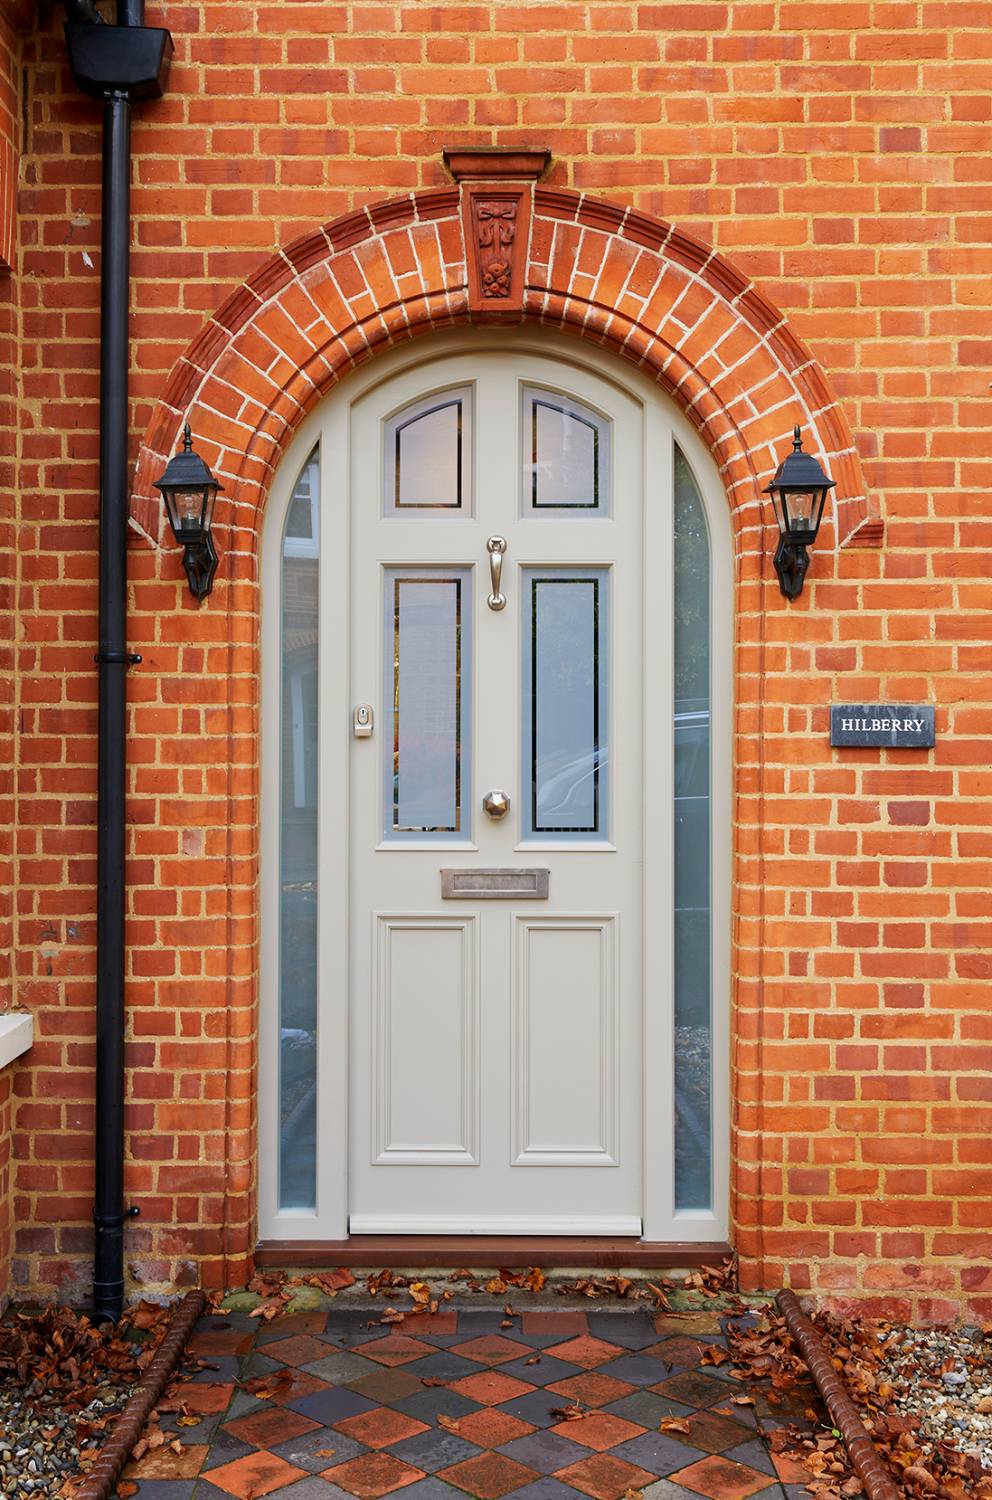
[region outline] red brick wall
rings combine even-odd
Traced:
[[[817,549],[803,600],[785,607],[770,576],[768,534],[756,533],[738,596],[737,882],[735,897],[735,1222],[749,1283],[879,1297],[926,1315],[960,1306],[988,1315],[989,1079],[987,858],[991,844],[986,739],[992,721],[988,565],[992,523],[981,517],[988,400],[988,41],[992,6],[969,3],[623,5],[149,4],[148,23],[171,25],[178,47],[168,98],[143,110],[135,132],[134,449],[174,364],[230,290],[281,246],[334,215],[402,190],[442,185],[442,144],[549,144],[555,157],[551,180],[654,212],[716,248],[783,314],[832,380],[886,528],[883,551]],[[99,114],[67,80],[57,12],[47,5],[27,50],[31,73],[22,211],[24,332],[19,543],[21,578],[17,997],[36,1011],[39,1038],[18,1079],[15,1211],[19,1283],[42,1295],[85,1285],[91,1202],[95,535]],[[132,675],[129,1190],[143,1211],[128,1240],[130,1267],[146,1284],[190,1279],[203,1255],[209,1280],[239,1271],[251,1242],[256,873],[256,603],[251,529],[226,538],[222,578],[206,609],[192,610],[175,553],[134,546],[135,644],[146,664]],[[940,739],[932,756],[829,752],[824,707],[833,699],[934,700]]]

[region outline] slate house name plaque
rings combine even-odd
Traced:
[[[932,748],[935,742],[934,706],[927,704],[894,704],[860,703],[858,704],[831,704],[830,745],[839,747]]]

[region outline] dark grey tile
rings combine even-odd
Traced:
[[[240,1416],[247,1415],[262,1409],[268,1403],[244,1390],[236,1390],[225,1413],[221,1414],[223,1421],[229,1421]]]
[[[554,1478],[545,1476],[513,1492],[513,1500],[577,1500],[581,1495],[581,1500],[588,1500],[587,1496]],[[700,1500],[697,1495],[693,1500]]]
[[[492,1334],[518,1336],[518,1324],[515,1319],[513,1329],[505,1329],[501,1326],[506,1320],[506,1314],[500,1309],[478,1308],[480,1309],[463,1309],[458,1312],[458,1332],[462,1339]]]
[[[250,1355],[245,1359],[242,1374],[242,1380],[259,1375],[271,1373],[285,1366],[275,1359],[266,1355],[257,1349],[253,1349]]]
[[[353,1498],[333,1483],[316,1476],[308,1476],[276,1492],[280,1500],[353,1500]]]
[[[402,1461],[431,1474],[449,1466],[475,1456],[481,1451],[477,1445],[443,1428],[433,1428],[390,1446],[388,1451]]]
[[[513,1440],[499,1448],[499,1452],[543,1474],[551,1474],[589,1455],[589,1449],[562,1436],[557,1431],[539,1430]]]
[[[647,1432],[610,1449],[611,1456],[616,1456],[662,1477],[708,1456],[688,1445],[677,1442],[660,1432]]]
[[[438,1478],[431,1476],[404,1487],[403,1492],[410,1500],[464,1500],[464,1494]]]
[[[601,1408],[606,1413],[622,1417],[646,1427],[657,1427],[663,1417],[674,1416],[680,1417],[690,1415],[694,1409],[651,1391],[642,1389]]]
[[[526,1357],[516,1359],[509,1363],[498,1366],[499,1371],[531,1384],[542,1386],[563,1380],[585,1372],[578,1367],[549,1355],[535,1351]],[[538,1360],[536,1364],[528,1363],[536,1355]]]
[[[257,1451],[256,1447],[243,1441],[234,1435],[220,1430],[211,1442],[202,1469],[204,1473]]]
[[[698,1492],[692,1491],[670,1480],[660,1479],[653,1484],[646,1485],[641,1492],[643,1500],[699,1500]]]
[[[325,1425],[329,1426],[344,1418],[374,1409],[378,1404],[348,1389],[339,1387],[330,1387],[302,1397],[288,1404],[289,1408]]]
[[[777,1480],[776,1470],[767,1449],[760,1439],[754,1438],[737,1445],[721,1454],[721,1457],[733,1460],[748,1466]]]
[[[136,1500],[192,1500],[196,1480],[145,1480],[139,1482]]]
[[[340,1384],[351,1383],[369,1374],[381,1372],[382,1366],[376,1362],[364,1357],[359,1353],[338,1348],[329,1348],[326,1355],[301,1367],[305,1372],[329,1383]]]
[[[658,1341],[658,1335],[654,1328],[653,1321],[645,1312],[591,1311],[587,1314],[590,1334],[605,1341],[617,1343],[627,1348],[642,1348]]]
[[[455,1418],[465,1415],[470,1411],[477,1409],[479,1404],[449,1389],[443,1388],[429,1388],[399,1401],[390,1403],[391,1408],[405,1413],[419,1420],[436,1425],[438,1416],[442,1414]]]
[[[496,1409],[507,1412],[538,1427],[550,1427],[561,1419],[552,1414],[553,1409],[566,1404],[561,1396],[543,1389],[538,1389],[499,1405]]]
[[[289,1463],[310,1473],[318,1473],[336,1464],[346,1462],[368,1451],[364,1445],[328,1427],[322,1427],[297,1437],[272,1446],[269,1450]]]
[[[669,1372],[670,1367],[661,1360],[648,1355],[637,1353],[629,1353],[596,1367],[597,1373],[609,1375],[631,1384],[647,1386],[656,1384],[665,1379]]]
[[[430,1378],[454,1381],[470,1374],[479,1372],[480,1367],[478,1363],[451,1352],[440,1350],[402,1367],[404,1371],[419,1378]]]

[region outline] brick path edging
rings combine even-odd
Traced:
[[[77,1500],[108,1500],[151,1412],[158,1400],[206,1304],[206,1296],[202,1290],[187,1292],[175,1313],[168,1329],[140,1384],[119,1416],[93,1467],[77,1494]]]
[[[836,1428],[840,1433],[853,1465],[863,1483],[868,1500],[902,1500],[902,1492],[889,1475],[861,1419],[846,1386],[834,1367],[822,1339],[791,1290],[783,1290],[776,1296],[776,1302],[811,1374]]]

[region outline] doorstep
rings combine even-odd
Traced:
[[[670,1242],[584,1237],[355,1235],[343,1240],[325,1241],[263,1240],[255,1248],[255,1265],[266,1269],[287,1267],[316,1269],[331,1267],[415,1268],[464,1266],[539,1265],[545,1268],[635,1269],[656,1270],[691,1269],[722,1264],[733,1251],[726,1243]]]

